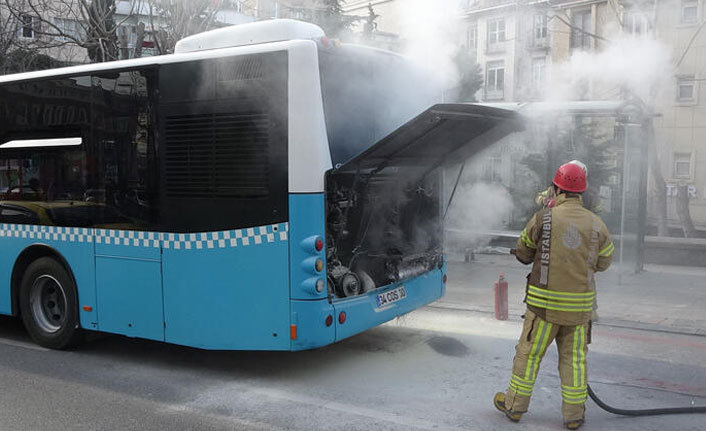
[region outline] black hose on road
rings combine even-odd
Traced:
[[[619,409],[608,405],[601,401],[593,391],[589,384],[588,386],[588,394],[593,401],[602,409],[611,413],[619,415],[632,416],[668,415],[671,414],[687,414],[706,413],[706,406],[696,406],[676,408],[665,408],[647,409],[635,410]]]

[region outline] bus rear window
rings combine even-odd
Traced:
[[[429,79],[424,80],[422,74],[401,56],[364,47],[345,46],[331,51],[319,50],[320,74],[325,118],[333,166],[344,163],[368,148],[436,102],[441,93],[435,90]]]

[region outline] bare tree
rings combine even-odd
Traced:
[[[220,26],[217,17],[224,5],[239,13],[254,13],[257,5],[255,0],[51,0],[0,0],[0,4],[5,13],[0,15],[0,54],[3,54],[0,67],[9,59],[9,54],[15,51],[33,54],[19,57],[24,59],[34,57],[36,53],[41,53],[53,60],[70,52],[83,51],[86,55],[68,60],[79,61],[102,62],[143,56],[143,42],[151,38],[156,54],[172,53],[176,42],[184,37]],[[32,37],[24,38],[16,36],[22,31],[30,32]]]
[[[158,54],[172,53],[177,42],[182,38],[214,28],[218,26],[217,16],[225,2],[218,0],[191,0],[187,1],[159,0],[146,0],[149,6],[149,16],[148,30],[153,36],[156,50]]]
[[[15,39],[17,36],[17,28],[15,20],[9,12],[5,8],[3,4],[0,4],[0,73],[5,73],[9,66],[7,60]]]
[[[689,189],[687,184],[682,183],[677,185],[676,210],[678,216],[681,224],[684,237],[688,238],[692,238],[696,237],[696,231],[691,217],[689,205],[690,196],[689,195]]]
[[[130,1],[131,10],[122,16],[121,21],[116,21],[116,0],[2,0],[10,16],[18,23],[24,26],[31,25],[32,38],[15,41],[18,48],[41,50],[55,53],[66,47],[79,47],[85,49],[90,62],[101,62],[119,59],[120,51],[116,29],[132,16],[133,10],[140,5],[141,0]]]

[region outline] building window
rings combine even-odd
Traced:
[[[137,27],[132,25],[122,25],[117,28],[118,38],[121,44],[126,43],[127,45],[122,47],[130,49],[134,49],[137,43]]]
[[[55,31],[58,33],[57,40],[71,42],[78,40],[79,41],[83,40],[85,33],[81,24],[77,21],[72,19],[54,18],[54,24],[56,27]]]
[[[23,38],[36,38],[36,28],[39,23],[39,19],[30,15],[25,14],[20,16],[19,36]]]
[[[591,36],[589,34],[591,31],[591,10],[573,11],[572,18],[572,23],[573,27],[571,35],[571,48],[578,49],[590,49],[591,46],[590,41]]]
[[[532,80],[533,88],[538,89],[542,87],[544,83],[545,79],[546,67],[546,57],[538,57],[532,59]]]
[[[494,154],[485,159],[483,166],[483,178],[486,182],[493,183],[498,183],[502,181],[502,158],[500,154]]]
[[[486,66],[486,100],[500,100],[504,98],[504,61],[494,61],[492,62],[488,62]]]
[[[690,23],[695,23],[698,19],[698,0],[682,0],[681,5],[681,23],[689,24]]]
[[[477,26],[478,25],[474,24],[468,27],[467,36],[467,46],[469,50],[475,51],[477,48]]]
[[[542,43],[546,41],[547,35],[547,24],[548,20],[547,15],[534,15],[534,30],[533,35],[535,43]]]
[[[677,100],[680,102],[692,102],[696,100],[696,83],[694,75],[687,75],[678,77],[677,84]]]
[[[650,21],[647,16],[641,13],[637,12],[627,12],[624,18],[623,27],[625,32],[629,34],[636,35],[643,35],[648,33],[651,29]]]
[[[498,44],[505,41],[506,34],[505,33],[505,21],[504,18],[488,20],[488,45]]]
[[[678,179],[691,179],[692,174],[691,170],[692,162],[692,153],[674,153],[673,174],[673,178]]]

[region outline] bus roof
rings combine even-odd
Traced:
[[[5,83],[52,77],[125,69],[219,57],[231,55],[250,54],[288,49],[292,44],[298,41],[319,39],[324,36],[323,30],[313,24],[292,20],[270,20],[259,22],[227,27],[198,34],[184,39],[177,44],[177,52],[173,54],[74,66],[0,76],[0,84]]]
[[[176,43],[175,54],[223,48],[276,42],[292,40],[313,40],[325,37],[324,31],[315,24],[289,19],[274,19],[239,25],[226,27],[219,29],[201,33],[187,37]]]

